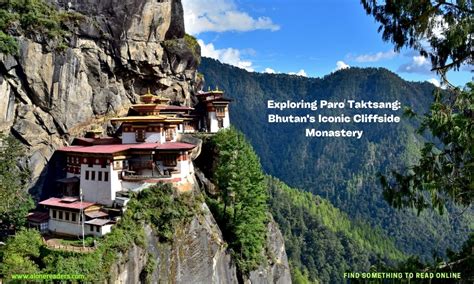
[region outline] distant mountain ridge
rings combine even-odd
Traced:
[[[352,68],[335,72],[322,78],[308,78],[294,75],[253,73],[204,57],[198,71],[204,75],[207,86],[217,86],[225,91],[235,102],[231,111],[231,123],[244,132],[260,157],[263,166],[267,173],[277,177],[292,187],[297,187],[325,197],[354,221],[361,220],[369,223],[374,227],[382,227],[386,234],[394,238],[397,247],[405,253],[419,255],[425,259],[431,259],[433,251],[442,256],[447,248],[456,250],[466,238],[473,219],[470,212],[459,217],[455,214],[440,216],[427,212],[418,217],[411,211],[396,211],[383,200],[380,186],[375,174],[397,168],[402,168],[415,161],[423,138],[416,134],[417,121],[403,117],[399,124],[348,124],[343,127],[365,130],[361,140],[346,138],[304,138],[304,125],[284,124],[275,125],[267,123],[267,115],[272,112],[266,108],[267,100],[283,101],[288,100],[325,100],[338,101],[350,98],[361,100],[386,101],[400,100],[404,106],[409,106],[419,113],[425,112],[432,100],[431,94],[435,86],[427,82],[407,82],[394,73],[382,68]],[[324,127],[341,128],[341,125],[331,124]],[[344,113],[350,114],[355,112],[345,110]],[[457,209],[449,208],[452,214]],[[292,115],[299,111],[291,111]],[[402,110],[397,113],[402,116]]]

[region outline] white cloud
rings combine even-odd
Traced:
[[[336,64],[336,69],[333,71],[336,71],[344,69],[350,68],[350,66],[344,62],[342,61],[337,61]]]
[[[431,62],[425,57],[421,55],[417,55],[412,57],[411,62],[406,63],[400,66],[398,69],[399,72],[412,73],[428,74],[432,74],[431,67]]]
[[[445,39],[445,35],[444,34],[449,27],[448,23],[445,21],[442,15],[439,15],[434,17],[430,18],[430,23],[431,29],[428,29],[429,32],[426,36],[429,40],[432,36],[439,40],[443,40]]]
[[[446,89],[447,87],[447,85],[442,83],[437,79],[436,78],[433,78],[426,80],[431,83],[437,87],[441,88],[442,89]]]
[[[416,66],[422,66],[426,64],[427,64],[427,58],[421,55],[417,56],[414,56],[413,58],[413,62],[414,62]]]
[[[398,54],[392,50],[391,51],[383,52],[378,52],[374,54],[368,54],[360,55],[355,58],[355,61],[360,62],[374,62],[385,59],[390,59],[396,56]]]
[[[307,77],[307,73],[302,69],[297,72],[290,72],[287,74],[291,75],[295,75],[300,76]]]
[[[241,51],[237,49],[232,48],[216,49],[212,43],[206,44],[199,38],[198,42],[201,48],[201,55],[204,57],[209,57],[220,61],[246,70],[250,72],[254,71],[252,62],[248,60],[241,59]]]
[[[441,85],[439,81],[440,80],[438,80],[435,78],[430,78],[432,79],[426,80],[431,83],[437,87],[440,87]]]
[[[186,31],[191,34],[196,35],[203,32],[214,31],[214,32],[237,31],[266,30],[277,31],[280,27],[276,24],[268,17],[262,17],[254,18],[247,13],[239,10],[233,0],[183,0],[184,15]]]
[[[264,71],[264,73],[272,74],[276,74],[276,71],[274,69],[270,68],[265,68]]]

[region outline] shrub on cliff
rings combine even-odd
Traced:
[[[15,55],[18,51],[18,43],[14,37],[20,34],[47,42],[49,46],[53,45],[53,48],[64,48],[69,31],[68,24],[77,21],[82,18],[79,14],[59,11],[54,7],[42,0],[8,0],[0,2],[0,53]]]

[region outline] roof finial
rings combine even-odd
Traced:
[[[211,87],[209,85],[208,87],[208,91],[211,91]]]
[[[219,91],[219,89],[217,85],[216,86],[216,91]]]
[[[148,91],[147,95],[152,95],[149,87],[148,89]]]

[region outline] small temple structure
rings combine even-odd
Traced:
[[[196,145],[179,141],[180,135],[197,132],[215,133],[219,130],[230,126],[228,106],[231,100],[224,97],[222,91],[217,90],[198,93],[199,102],[195,108],[169,104],[169,99],[148,93],[140,97],[141,102],[131,106],[127,116],[112,118],[110,122],[118,128],[115,137],[100,137],[102,131],[96,130],[88,131],[85,137],[75,138],[71,145],[57,150],[65,160],[65,176],[57,181],[58,189],[54,197],[38,202],[48,212],[34,212],[27,217],[31,226],[39,228],[43,232],[50,232],[55,234],[75,236],[87,235],[102,236],[110,232],[113,225],[126,208],[130,192],[139,191],[154,184],[163,182],[172,183],[178,187],[191,183],[194,173],[193,163],[191,157]]]
[[[227,128],[230,126],[229,111],[228,106],[231,101],[230,99],[224,97],[224,93],[217,88],[213,91],[209,90],[208,92],[199,92],[197,95],[199,102],[198,106],[202,107],[201,111],[202,115],[201,125],[209,132],[213,133],[217,132],[220,128]]]

